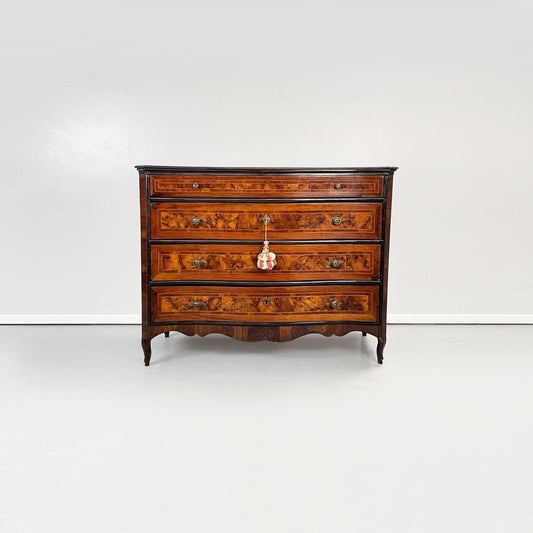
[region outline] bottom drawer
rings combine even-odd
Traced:
[[[284,323],[297,322],[348,321],[377,322],[379,317],[379,286],[375,285],[337,286],[301,286],[269,287],[158,286],[151,289],[151,313],[153,322],[211,321],[224,322],[279,322]]]

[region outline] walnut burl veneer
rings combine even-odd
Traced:
[[[151,364],[151,338],[177,330],[186,335],[223,334],[244,341],[286,341],[311,333],[329,336],[358,331],[377,336],[377,361],[382,364],[386,333],[388,257],[393,175],[397,167],[351,168],[241,168],[141,166],[136,166],[140,177],[141,246],[142,271],[142,343],[145,365]],[[269,217],[268,232],[270,250],[276,254],[277,264],[273,270],[258,270],[256,262],[263,243],[265,214]]]

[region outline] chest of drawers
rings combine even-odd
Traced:
[[[343,335],[355,330],[377,336],[377,361],[382,364],[386,333],[387,285],[389,238],[393,177],[396,167],[357,168],[253,168],[173,167],[140,165],[136,167],[140,177],[141,256],[142,262],[142,345],[146,367],[151,362],[151,338],[175,330],[187,335],[218,333],[246,341],[264,340],[287,341],[306,334]],[[278,262],[272,270],[260,270],[256,262],[264,241],[265,215],[268,219],[268,240]]]

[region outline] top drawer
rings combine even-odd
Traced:
[[[157,174],[150,176],[150,193],[152,197],[221,197],[284,198],[323,198],[354,197],[377,198],[383,197],[383,175],[241,175],[177,174]]]

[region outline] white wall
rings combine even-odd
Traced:
[[[308,166],[398,165],[393,214],[389,311],[394,319],[424,319],[423,315],[471,315],[460,320],[481,319],[479,315],[495,314],[499,320],[533,320],[532,249],[530,235],[533,189],[531,172],[533,101],[531,2],[521,1],[296,1],[83,1],[12,1],[4,4],[0,54],[2,67],[1,100],[2,163],[0,289],[0,313],[5,321],[51,319],[32,315],[79,315],[75,319],[132,320],[140,313],[138,202],[138,179],[133,164]]]

